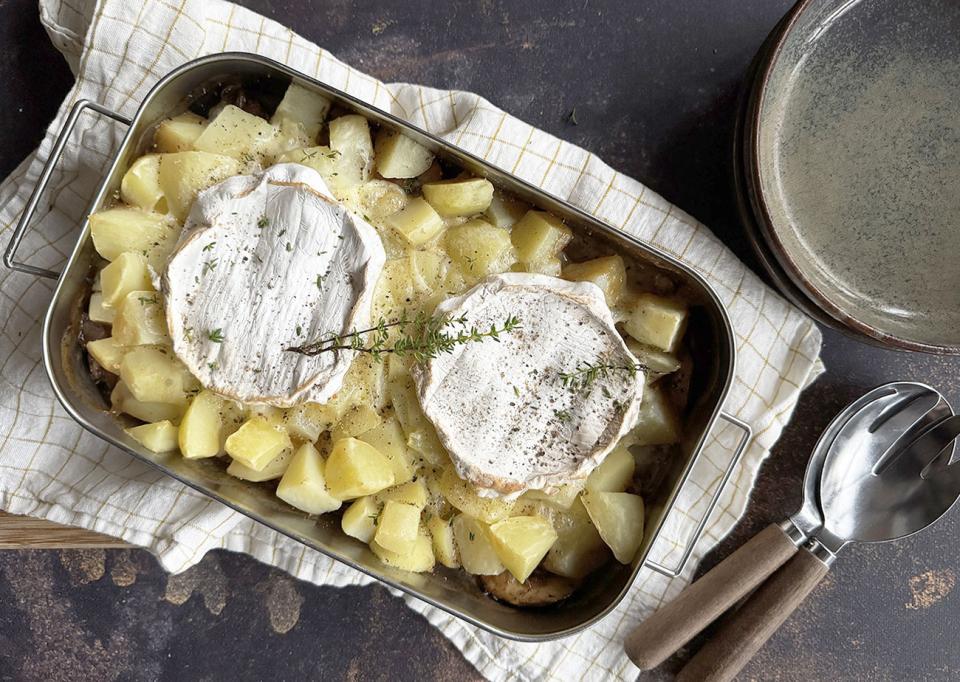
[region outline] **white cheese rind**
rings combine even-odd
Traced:
[[[618,333],[600,287],[588,282],[570,282],[553,277],[520,273],[506,273],[488,278],[463,295],[446,300],[438,306],[435,313],[455,319],[465,315],[468,325],[483,331],[494,325],[500,328],[510,314],[519,318],[520,327],[493,340],[467,343],[413,370],[422,409],[434,425],[460,476],[473,484],[481,495],[514,498],[530,489],[548,489],[586,477],[636,422],[644,386],[643,372],[613,371],[594,379],[587,391],[564,386],[561,374],[573,372],[586,363],[633,367],[637,362]]]
[[[257,175],[235,176],[200,193],[187,219],[184,232],[161,280],[174,352],[203,385],[220,394],[247,403],[264,403],[283,407],[306,401],[325,402],[339,389],[355,353],[339,350],[310,357],[286,349],[332,333],[341,334],[368,326],[373,292],[386,258],[375,228],[336,203],[318,172],[298,164],[279,164]]]

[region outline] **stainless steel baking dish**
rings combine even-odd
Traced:
[[[719,298],[706,281],[683,264],[464,151],[401,120],[272,60],[246,53],[224,53],[204,57],[185,64],[156,83],[131,120],[87,100],[75,104],[5,253],[5,265],[24,272],[60,279],[43,323],[44,362],[53,388],[67,411],[87,430],[201,492],[299,542],[498,635],[518,640],[537,641],[565,637],[598,621],[618,604],[643,566],[673,577],[681,572],[719,497],[719,488],[675,567],[650,562],[647,556],[681,488],[698,459],[710,431],[721,418],[743,432],[735,456],[720,483],[723,487],[751,435],[748,426],[720,411],[734,376],[735,346],[730,320]],[[578,233],[603,242],[632,257],[668,272],[695,303],[688,335],[696,369],[690,404],[684,417],[683,453],[667,464],[657,493],[647,496],[648,512],[644,542],[632,565],[611,564],[590,578],[570,600],[548,608],[521,610],[486,597],[468,575],[440,568],[432,574],[411,574],[384,567],[365,546],[344,535],[335,519],[307,517],[276,499],[269,489],[241,482],[227,475],[218,462],[185,460],[177,454],[159,455],[145,450],[125,434],[120,419],[106,411],[103,399],[89,376],[75,334],[80,300],[85,292],[94,251],[86,223],[62,274],[17,261],[15,253],[71,130],[87,109],[127,124],[128,131],[91,205],[91,212],[105,204],[118,187],[124,170],[143,149],[144,140],[157,122],[186,108],[190,97],[212,83],[240,79],[274,79],[282,85],[293,79],[379,124],[402,131],[445,158],[534,204],[562,216]]]

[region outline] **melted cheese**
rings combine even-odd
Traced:
[[[455,319],[465,316],[467,326],[487,331],[493,325],[501,328],[510,314],[519,318],[520,327],[495,339],[468,343],[429,361],[414,374],[422,409],[433,423],[460,476],[476,486],[481,495],[514,498],[531,489],[548,489],[586,477],[636,422],[643,390],[643,372],[613,371],[597,377],[586,390],[564,386],[561,374],[578,371],[587,363],[635,368],[637,362],[617,331],[601,290],[594,283],[568,281],[541,275],[510,273],[489,277],[462,296],[449,299],[438,306],[436,313]]]
[[[286,349],[331,334],[340,334],[368,326],[373,291],[386,257],[374,228],[336,203],[318,172],[298,164],[280,164],[258,174],[233,177],[201,193],[188,216],[183,235],[161,278],[174,352],[204,385],[222,395],[245,402],[287,406],[307,400],[325,402],[339,389],[355,352],[337,351],[308,357]]]

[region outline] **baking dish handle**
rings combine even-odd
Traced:
[[[746,423],[722,411],[718,417],[741,431],[742,434],[733,455],[715,492],[705,512],[684,551],[677,566],[673,568],[668,567],[653,561],[646,561],[643,565],[669,578],[675,578],[681,574],[690,558],[694,548],[700,539],[705,529],[707,523],[718,503],[722,492],[752,438],[752,428]],[[690,468],[695,467],[701,456],[704,448],[702,446],[694,458]]]
[[[16,253],[36,210],[36,209],[71,134],[82,113],[88,109],[129,126],[131,122],[129,118],[89,100],[79,100],[73,106],[57,138],[49,157],[44,166],[36,186],[28,200],[4,254],[3,263],[8,268],[26,273],[53,279],[59,278],[59,272],[35,266],[16,259]]]

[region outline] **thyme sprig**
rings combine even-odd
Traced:
[[[647,371],[646,365],[639,363],[631,365],[619,365],[600,362],[595,363],[579,362],[572,372],[561,372],[559,376],[563,386],[572,390],[586,391],[598,380],[619,372],[627,373],[634,378],[638,372]]]
[[[520,327],[520,320],[514,315],[507,316],[501,326],[492,323],[489,329],[481,329],[469,324],[466,316],[455,318],[448,316],[429,316],[421,312],[411,319],[404,312],[398,320],[388,322],[382,317],[374,327],[354,331],[343,335],[329,334],[316,341],[297,346],[287,347],[287,351],[311,356],[339,350],[350,350],[369,354],[377,361],[381,361],[383,354],[394,354],[398,356],[412,356],[417,363],[452,351],[458,346],[487,339],[499,341],[500,334],[509,333]],[[400,334],[391,341],[390,329],[398,329]]]

